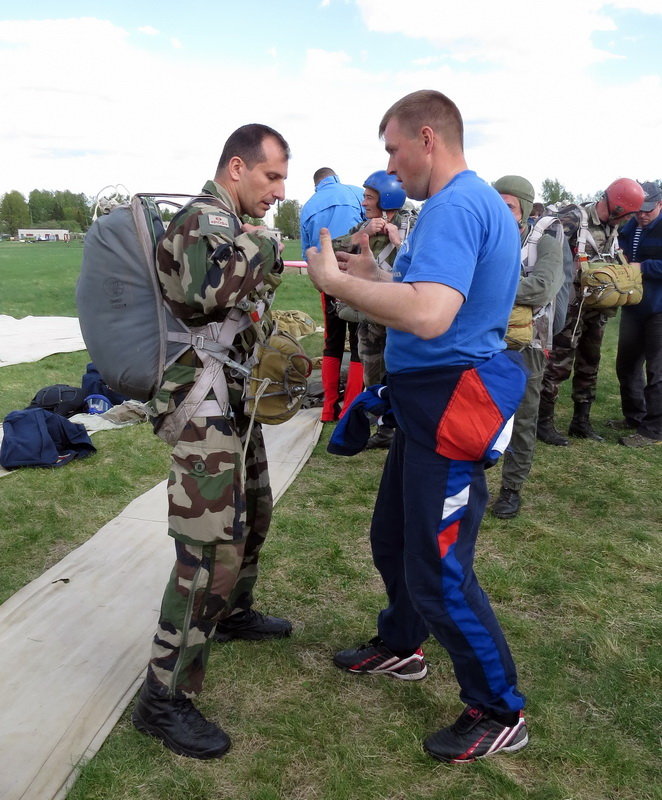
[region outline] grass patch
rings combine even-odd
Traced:
[[[384,454],[373,450],[348,459],[327,455],[328,425],[307,466],[277,506],[263,557],[258,607],[292,618],[295,632],[291,640],[260,644],[237,642],[215,646],[200,707],[232,734],[233,748],[224,760],[205,763],[177,757],[133,729],[127,712],[71,790],[70,800],[467,800],[653,800],[659,798],[660,640],[660,448],[637,451],[617,446],[617,433],[605,427],[604,420],[619,416],[618,388],[613,370],[617,325],[613,320],[607,329],[594,422],[606,444],[574,440],[569,448],[539,446],[519,517],[508,522],[485,516],[475,566],[506,630],[527,696],[532,744],[520,754],[463,767],[440,765],[424,755],[419,742],[426,734],[455,717],[461,707],[449,659],[434,641],[425,645],[431,676],[418,684],[350,676],[332,667],[332,652],[373,636],[375,616],[384,601],[382,585],[372,566],[368,538],[370,518]],[[138,495],[165,477],[169,450],[143,425],[93,436],[98,454],[58,470],[21,470],[0,481],[0,600],[7,597],[90,536]],[[15,245],[0,244],[3,291],[0,314],[75,314],[73,293],[80,255],[75,244]],[[25,406],[40,387],[57,382],[79,384],[88,354],[74,352],[0,370],[0,414]],[[305,277],[288,273],[277,296],[279,308],[299,308],[321,321],[320,298]],[[48,271],[47,263],[32,261],[50,253],[57,259],[56,288],[44,296],[62,298],[57,312],[50,310],[22,283],[26,270]],[[562,387],[557,421],[566,428],[572,411],[567,386]],[[491,492],[499,491],[500,467],[487,473]]]

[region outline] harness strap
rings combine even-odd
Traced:
[[[172,332],[168,334],[169,339],[190,345],[202,363],[202,370],[182,403],[171,413],[166,416],[158,434],[167,442],[174,445],[178,440],[185,425],[195,416],[228,416],[230,412],[228,388],[223,366],[228,365],[246,374],[249,370],[229,356],[236,335],[251,325],[250,316],[234,307],[222,323],[212,322],[207,325],[190,329],[190,333]],[[206,400],[209,392],[213,392],[214,399]]]
[[[581,215],[581,221],[578,233],[577,242],[577,255],[585,255],[587,243],[591,246],[597,256],[606,255],[613,257],[617,248],[617,243],[618,225],[608,227],[608,235],[605,244],[604,252],[598,247],[592,234],[588,228],[588,212],[584,206],[578,205]]]
[[[390,271],[391,269],[390,265],[384,266],[383,265],[396,247],[389,239],[388,243],[380,252],[375,259],[379,268]],[[402,243],[408,235],[411,227],[411,214],[407,213],[403,214],[403,218],[398,229]]]

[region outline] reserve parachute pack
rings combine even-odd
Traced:
[[[643,296],[643,289],[642,276],[640,267],[629,264],[622,251],[617,251],[613,259],[607,260],[588,261],[578,260],[581,266],[580,279],[584,304],[588,307],[599,308],[611,308],[626,305],[631,305],[639,303]]]
[[[588,213],[584,206],[578,206],[582,216],[577,242],[576,262],[579,282],[581,287],[581,301],[586,307],[602,309],[638,304],[643,296],[643,288],[641,270],[629,264],[623,252],[617,247],[617,229],[615,225],[602,253],[597,246],[588,227]],[[587,242],[598,255],[590,258],[586,253]]]
[[[542,349],[551,350],[554,331],[554,321],[557,299],[563,290],[563,286],[552,301],[544,306],[536,308],[530,306],[515,304],[511,312],[504,338],[509,349],[521,349],[532,344],[534,340],[534,330],[536,340]],[[563,228],[560,220],[553,216],[542,216],[533,226],[521,248],[521,273],[523,277],[529,275],[535,266],[537,259],[538,243],[545,233],[554,236],[557,241],[562,243],[564,238]]]
[[[149,402],[159,390],[165,370],[189,349],[193,349],[202,363],[202,372],[187,396],[175,411],[166,416],[158,431],[160,437],[171,445],[177,441],[184,426],[196,413],[207,416],[228,414],[229,406],[227,384],[223,370],[225,366],[244,378],[248,386],[246,408],[256,421],[277,424],[292,416],[299,408],[306,394],[306,381],[310,363],[296,346],[300,359],[293,358],[290,341],[279,358],[274,353],[279,351],[280,339],[269,350],[269,377],[261,375],[259,362],[254,355],[243,364],[236,360],[233,344],[236,336],[252,324],[250,316],[239,308],[232,308],[223,323],[213,322],[201,327],[189,327],[173,314],[162,294],[156,267],[156,247],[166,231],[158,203],[166,203],[181,209],[183,202],[199,199],[228,209],[213,195],[163,194],[136,194],[129,200],[115,199],[98,205],[102,211],[85,236],[82,265],[76,291],[77,306],[82,335],[92,360],[108,386],[133,399]],[[284,408],[279,414],[273,408],[279,402]],[[260,407],[266,403],[267,413],[263,418]],[[212,392],[214,400],[207,399]]]

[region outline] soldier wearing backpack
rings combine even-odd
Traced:
[[[521,489],[529,474],[533,461],[541,382],[552,340],[556,296],[564,281],[563,260],[563,230],[559,220],[543,216],[531,223],[530,214],[535,194],[532,184],[522,176],[506,175],[497,180],[494,185],[513,215],[519,227],[522,246],[522,268],[511,321],[520,309],[528,319],[526,335],[515,338],[516,334],[510,336],[512,325],[507,329],[506,340],[509,348],[519,350],[529,372],[524,396],[515,415],[510,443],[503,457],[501,492],[492,507],[492,513],[500,519],[511,519],[519,513]]]
[[[589,307],[582,302],[582,291],[579,285],[581,271],[578,267],[575,283],[575,296],[570,300],[564,327],[554,338],[553,347],[543,378],[539,409],[537,435],[540,440],[551,445],[566,446],[570,443],[554,426],[554,411],[560,385],[572,375],[572,398],[574,402],[574,412],[568,431],[570,436],[598,441],[605,441],[591,426],[589,416],[595,398],[602,340],[608,319],[615,315],[617,309]],[[598,201],[580,205],[570,204],[558,210],[555,214],[561,221],[572,251],[577,259],[614,258],[618,247],[618,228],[629,216],[640,208],[644,198],[643,188],[635,181],[625,177],[612,182]]]
[[[260,424],[251,429],[243,408],[243,379],[223,366],[228,402],[223,404],[211,389],[183,428],[174,446],[168,483],[169,533],[175,540],[176,562],[165,590],[146,677],[131,719],[138,729],[162,740],[167,747],[178,754],[204,759],[221,757],[230,747],[230,738],[196,709],[191,700],[201,691],[212,637],[224,642],[232,638],[259,639],[289,636],[292,625],[286,620],[263,615],[252,608],[259,553],[271,521],[272,499],[264,444]],[[200,196],[177,212],[157,249],[157,268],[162,291],[173,313],[195,331],[219,330],[222,338],[224,323],[239,316],[244,322],[231,342],[234,361],[247,360],[257,342],[265,339],[272,327],[269,309],[282,267],[278,242],[263,228],[241,223],[241,214],[261,219],[276,200],[284,200],[284,181],[288,172],[289,147],[281,135],[265,125],[250,124],[240,128],[227,139],[214,179],[206,183]],[[160,436],[205,371],[204,354],[189,348],[165,372],[160,389],[153,401]]]

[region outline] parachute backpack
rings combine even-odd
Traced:
[[[234,364],[228,355],[236,334],[250,326],[250,317],[238,309],[233,309],[224,322],[193,329],[174,316],[163,297],[156,270],[156,248],[165,231],[156,198],[177,207],[182,205],[171,198],[195,199],[200,196],[167,194],[138,194],[123,202],[116,189],[116,196],[108,202],[96,202],[104,213],[96,218],[85,237],[81,271],[76,290],[78,312],[82,335],[93,362],[106,383],[113,389],[133,399],[148,402],[161,386],[164,370],[192,347],[203,363],[203,374],[179,408],[169,415],[159,431],[161,438],[173,445],[184,427],[212,389],[217,400],[216,413],[225,413],[228,405],[227,384],[221,370],[214,366],[219,362]],[[220,201],[210,195],[203,198],[220,205]]]
[[[188,328],[174,317],[163,301],[155,267],[155,248],[165,231],[161,216],[153,196],[137,195],[125,203],[117,196],[108,203],[98,202],[104,212],[97,217],[85,236],[81,271],[76,290],[77,306],[82,335],[92,360],[106,383],[113,389],[133,399],[144,401],[151,399],[158,389],[166,366],[175,361],[189,346],[182,343],[169,341],[169,332],[188,333]]]

